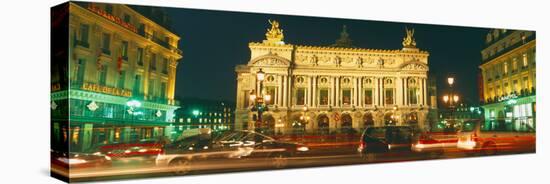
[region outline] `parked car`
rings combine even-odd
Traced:
[[[505,127],[500,128],[488,127],[481,128],[482,121],[469,121],[464,123],[462,130],[458,134],[457,148],[474,155],[476,154],[491,155],[497,154],[499,151],[508,152],[534,152],[536,148],[536,132],[534,128],[526,126],[526,128],[520,131]]]
[[[382,153],[399,152],[411,152],[411,147],[413,139],[413,131],[411,127],[405,126],[386,126],[384,127],[370,127],[365,129],[361,137],[360,144],[357,150],[363,158],[364,157],[370,161],[374,160],[376,156]]]
[[[309,148],[299,143],[278,141],[268,136],[252,131],[231,131],[214,138],[204,134],[193,136],[174,142],[165,146],[163,153],[159,154],[156,160],[157,166],[170,166],[175,168],[175,174],[186,174],[191,170],[190,166],[191,162],[198,162],[202,160],[221,159],[235,159],[258,158],[268,158],[273,160],[271,162],[276,169],[287,166],[287,158],[309,151]]]

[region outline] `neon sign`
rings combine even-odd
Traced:
[[[500,102],[512,99],[515,99],[519,97],[515,94],[510,94],[510,95],[499,97],[498,100]]]

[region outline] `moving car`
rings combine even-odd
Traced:
[[[520,131],[505,127],[501,128],[492,128],[488,127],[482,128],[480,121],[469,121],[464,123],[462,130],[458,134],[457,148],[468,152],[472,154],[494,155],[501,151],[504,152],[534,152],[536,148],[536,133],[534,128],[528,127],[525,128]]]
[[[429,158],[437,158],[445,153],[445,149],[449,149],[456,148],[457,140],[457,132],[452,131],[450,132],[424,132],[419,135],[413,143],[412,147],[412,151],[419,153],[426,153]]]
[[[95,147],[92,152],[96,154],[103,154],[108,156],[115,160],[128,159],[133,159],[154,160],[159,153],[161,152],[163,147],[168,141],[162,138],[154,138],[150,139],[142,139],[136,142],[126,143],[116,143],[101,145]]]
[[[300,143],[286,142],[278,141],[268,136],[252,131],[244,130],[246,131],[231,131],[212,139],[211,134],[202,134],[186,138],[172,143],[165,146],[162,153],[157,156],[156,163],[159,166],[170,166],[175,168],[175,174],[186,174],[191,170],[190,166],[191,162],[219,159],[234,159],[257,158],[268,158],[272,160],[272,165],[276,168],[281,168],[287,166],[287,158],[309,151],[309,148]]]
[[[383,127],[370,127],[365,129],[361,137],[360,144],[357,150],[363,158],[364,157],[370,161],[374,160],[377,155],[382,153],[405,152],[410,152],[413,139],[413,131],[411,127],[405,126],[387,126]]]
[[[73,153],[75,152],[67,153],[52,151],[51,158],[53,164],[67,168],[75,169],[78,168],[103,167],[108,167],[112,166],[112,162],[110,157],[102,154],[79,153]]]

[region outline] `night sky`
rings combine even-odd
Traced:
[[[429,60],[430,73],[437,77],[438,100],[447,90],[446,77],[450,74],[455,76],[455,89],[466,103],[473,104],[479,103],[477,84],[478,67],[481,62],[480,52],[484,45],[484,38],[489,29],[447,26],[356,20],[279,15],[184,9],[166,8],[167,12],[172,20],[172,27],[176,34],[181,36],[179,46],[183,53],[183,57],[179,62],[177,70],[176,98],[198,98],[220,100],[235,101],[236,95],[236,75],[234,71],[235,66],[239,64],[246,64],[250,58],[249,42],[260,42],[265,39],[266,29],[270,27],[267,19],[274,19],[279,21],[282,29],[284,29],[285,43],[297,45],[327,46],[334,43],[339,36],[343,25],[347,25],[347,30],[355,47],[378,49],[402,49],[401,41],[405,34],[405,27],[414,28],[417,47],[430,53]]]

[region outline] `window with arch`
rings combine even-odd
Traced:
[[[324,77],[320,79],[320,83],[324,84],[328,83],[328,79],[325,77]]]

